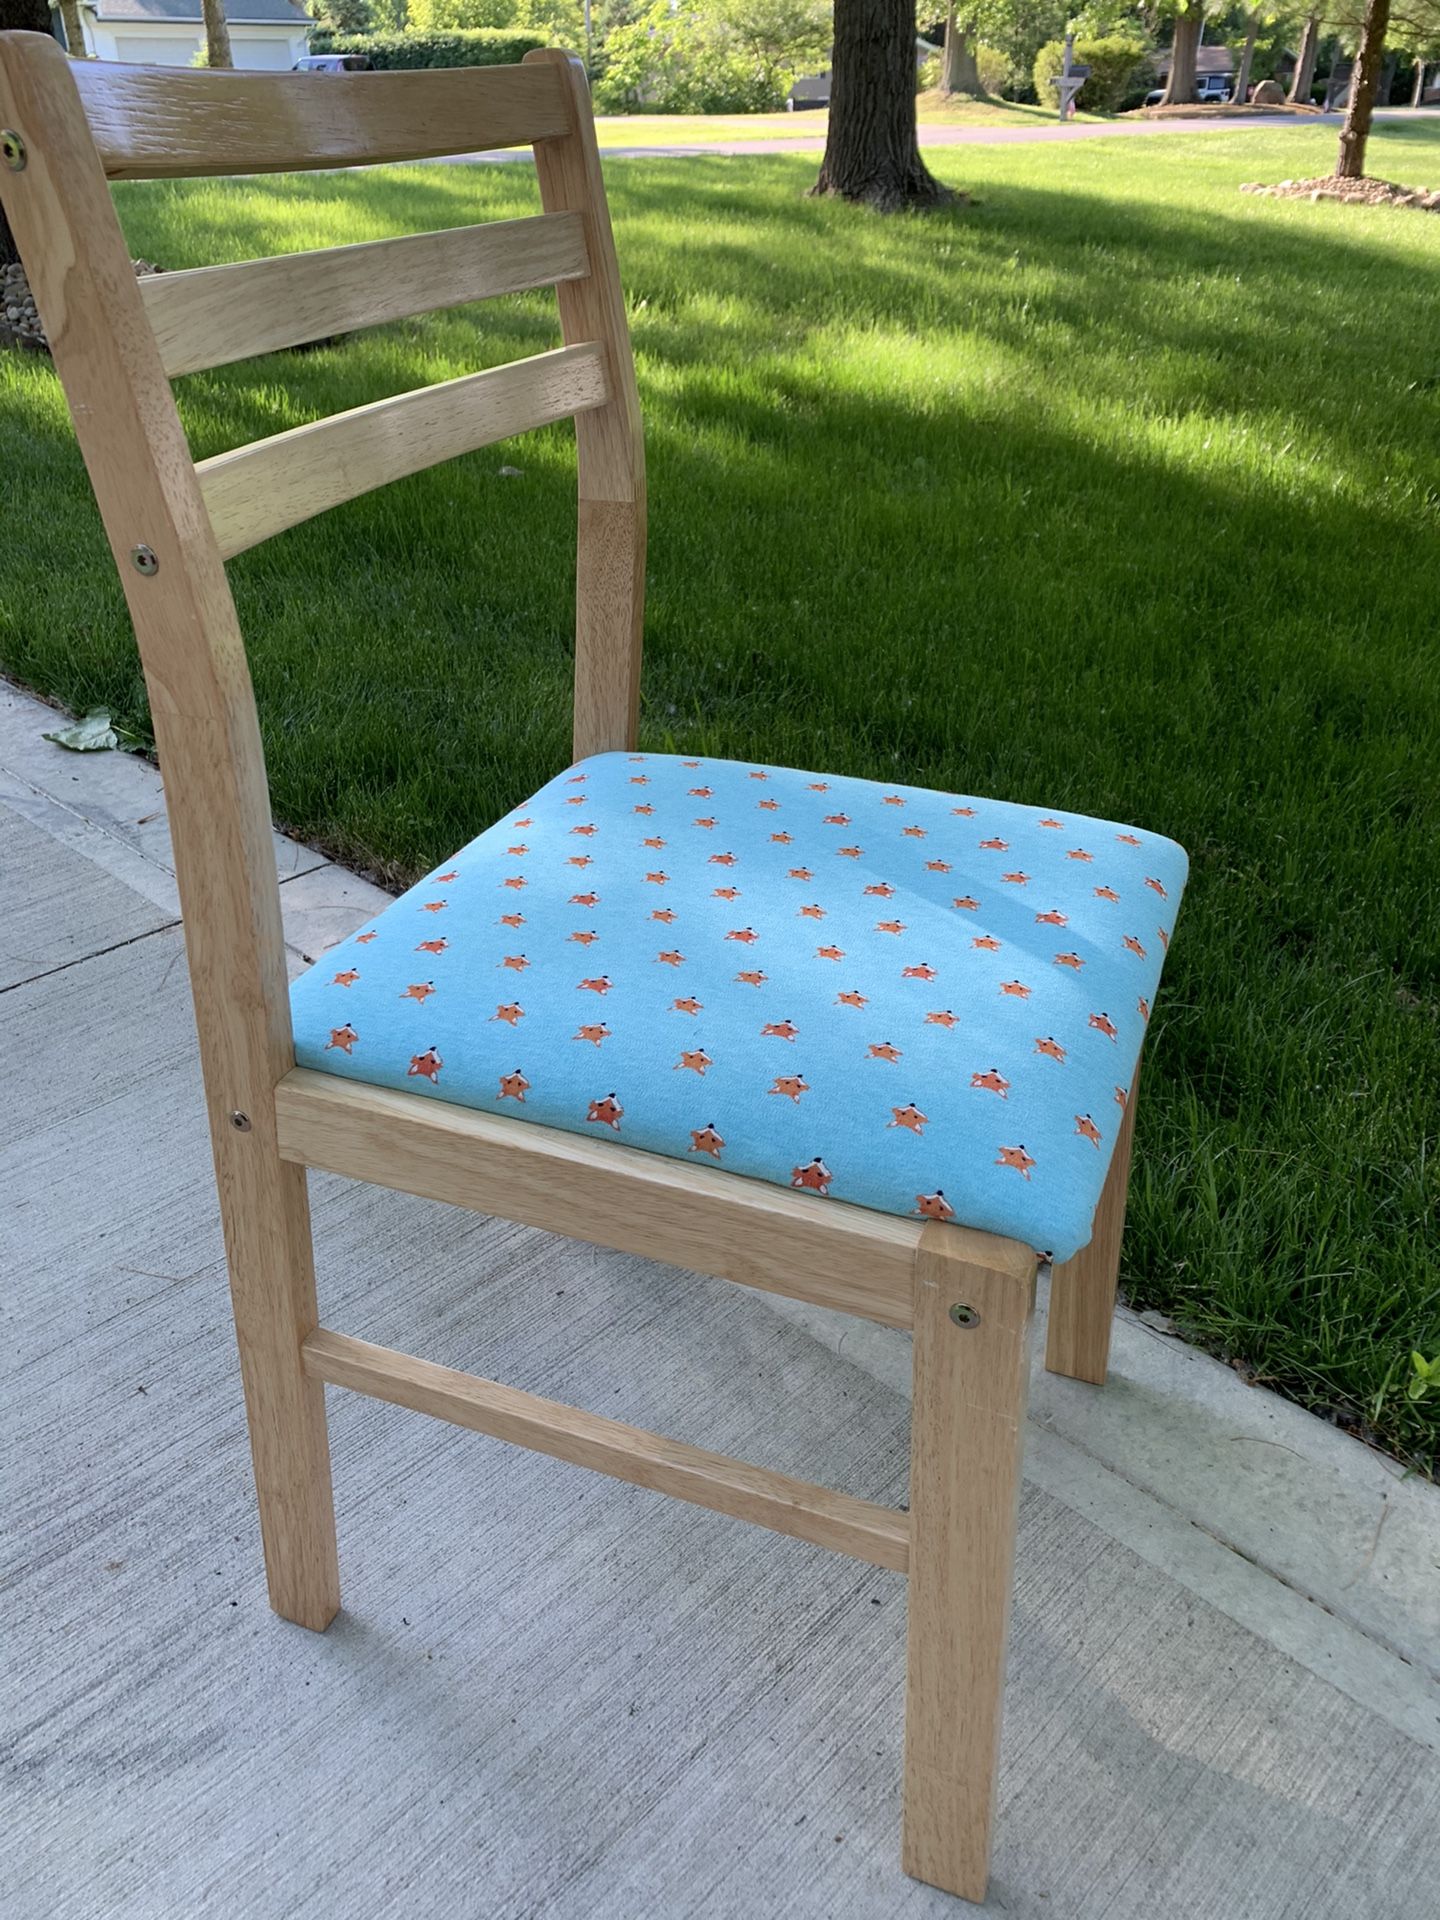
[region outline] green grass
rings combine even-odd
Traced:
[[[679,115],[645,114],[600,116],[596,122],[601,147],[690,146],[756,140],[824,138],[829,113],[819,109],[746,115]],[[1055,124],[1056,109],[999,100],[942,100],[938,94],[928,93],[917,98],[917,117],[921,126],[995,127]],[[1076,120],[1097,120],[1104,116],[1076,112]]]
[[[1437,1407],[1405,1400],[1409,1349],[1440,1350],[1434,1157],[1440,1054],[1437,864],[1440,562],[1440,218],[1240,197],[1238,181],[1312,174],[1332,164],[1333,131],[938,151],[931,163],[979,204],[926,218],[885,220],[803,196],[813,159],[632,161],[608,169],[648,420],[653,525],[642,741],[649,748],[786,761],[1129,818],[1185,842],[1195,866],[1152,1032],[1125,1264],[1127,1290],[1263,1380],[1422,1462],[1434,1461]],[[299,528],[231,568],[253,662],[278,817],[342,855],[400,880],[445,855],[566,761],[574,454],[559,430],[477,454]],[[137,728],[147,720],[132,641],[55,383],[44,364],[8,355],[0,367],[7,550],[0,591],[0,657],[22,679],[78,708],[102,700]],[[121,190],[135,250],[173,266],[526,211],[534,191],[526,168],[438,168]],[[538,296],[396,326],[362,340],[182,381],[181,405],[200,455],[392,391],[553,343],[549,309]],[[1387,126],[1374,137],[1372,171],[1407,181],[1440,181],[1437,132]]]

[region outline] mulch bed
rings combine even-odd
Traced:
[[[1203,120],[1285,116],[1305,118],[1321,116],[1323,109],[1313,105],[1292,105],[1288,103],[1264,104],[1204,104],[1196,102],[1134,109],[1118,117],[1128,119],[1147,119],[1191,118]]]
[[[1376,178],[1342,179],[1332,175],[1300,180],[1289,180],[1274,184],[1254,182],[1241,184],[1240,192],[1271,197],[1305,199],[1314,202],[1332,200],[1371,206],[1412,207],[1431,212],[1440,212],[1440,189],[1411,188]]]
[[[22,265],[17,262],[0,267],[0,347],[11,346],[48,353],[48,342]],[[131,262],[138,277],[164,271],[153,263],[138,259]]]

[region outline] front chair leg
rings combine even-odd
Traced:
[[[1096,1210],[1090,1242],[1076,1256],[1053,1269],[1044,1363],[1048,1371],[1097,1385],[1105,1383],[1117,1291],[1138,1083],[1138,1069],[1131,1085],[1107,1178]]]
[[[278,1158],[273,1115],[258,1113],[242,1133],[223,1125],[215,1131],[216,1169],[270,1603],[275,1612],[311,1630],[323,1631],[340,1607],[338,1563],[323,1383],[302,1371],[301,1345],[318,1324],[310,1218],[304,1169]]]
[[[1003,1692],[1037,1258],[1017,1243],[933,1223],[922,1235],[915,1268],[908,1640],[902,1864],[909,1874],[973,1901],[985,1899],[998,1766]]]

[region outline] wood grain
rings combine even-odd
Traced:
[[[418,314],[581,277],[588,271],[581,216],[567,213],[512,220],[230,264],[146,276],[138,284],[166,369],[172,377]]]
[[[910,1325],[913,1259],[923,1225],[699,1166],[541,1126],[297,1068],[275,1090],[281,1152],[287,1159],[678,1265],[901,1327]],[[1009,1243],[967,1234],[978,1254]]]
[[[915,1266],[914,1342],[910,1509],[912,1526],[907,1665],[902,1862],[907,1873],[977,1903],[985,1899],[996,1787],[1036,1269],[1035,1256],[1014,1242],[996,1243],[1000,1256],[979,1264],[957,1229],[932,1223],[923,1235]],[[950,1310],[958,1306],[979,1317],[970,1325],[957,1325]]]
[[[568,347],[371,403],[248,445],[199,463],[196,470],[222,555],[227,558],[347,500],[448,459],[524,431],[603,405],[607,396],[604,353],[597,345]]]
[[[542,202],[548,212],[578,211],[585,223],[585,244],[592,271],[587,278],[561,284],[557,289],[564,339],[602,342],[608,355],[608,404],[576,420],[580,509],[577,552],[576,651],[573,749],[576,760],[601,752],[634,748],[637,735],[645,583],[646,507],[643,433],[628,321],[584,70],[577,57],[551,48],[526,54],[524,68],[554,73],[565,89],[571,130],[567,137],[536,145],[535,157]]]
[[[285,962],[261,740],[235,611],[194,469],[71,72],[57,43],[43,34],[0,34],[0,121],[22,133],[29,157],[23,171],[0,168],[0,194],[24,261],[126,594],[144,669],[169,808],[272,1606],[292,1620],[321,1629],[339,1607],[338,1577],[323,1394],[300,1366],[299,1345],[317,1322],[304,1172],[277,1157],[273,1086],[293,1059]],[[142,575],[130,559],[141,544],[153,552],[157,569]]]
[[[563,136],[570,131],[570,104],[558,73],[544,65],[322,75],[287,73],[191,70],[84,61],[75,63],[75,77],[105,173],[111,179],[194,177],[364,165],[518,146]]]
[[[1090,1242],[1068,1261],[1053,1269],[1046,1337],[1045,1366],[1048,1371],[1101,1386],[1105,1381],[1115,1312],[1139,1078],[1137,1063],[1104,1187],[1096,1210]]]
[[[475,1376],[322,1329],[308,1336],[302,1354],[309,1375],[464,1427],[900,1572],[906,1571],[909,1531],[905,1514]]]

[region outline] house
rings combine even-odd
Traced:
[[[87,52],[100,59],[141,64],[189,66],[205,43],[200,0],[81,0]],[[297,0],[224,0],[233,61],[237,68],[288,70],[305,55],[311,19]]]

